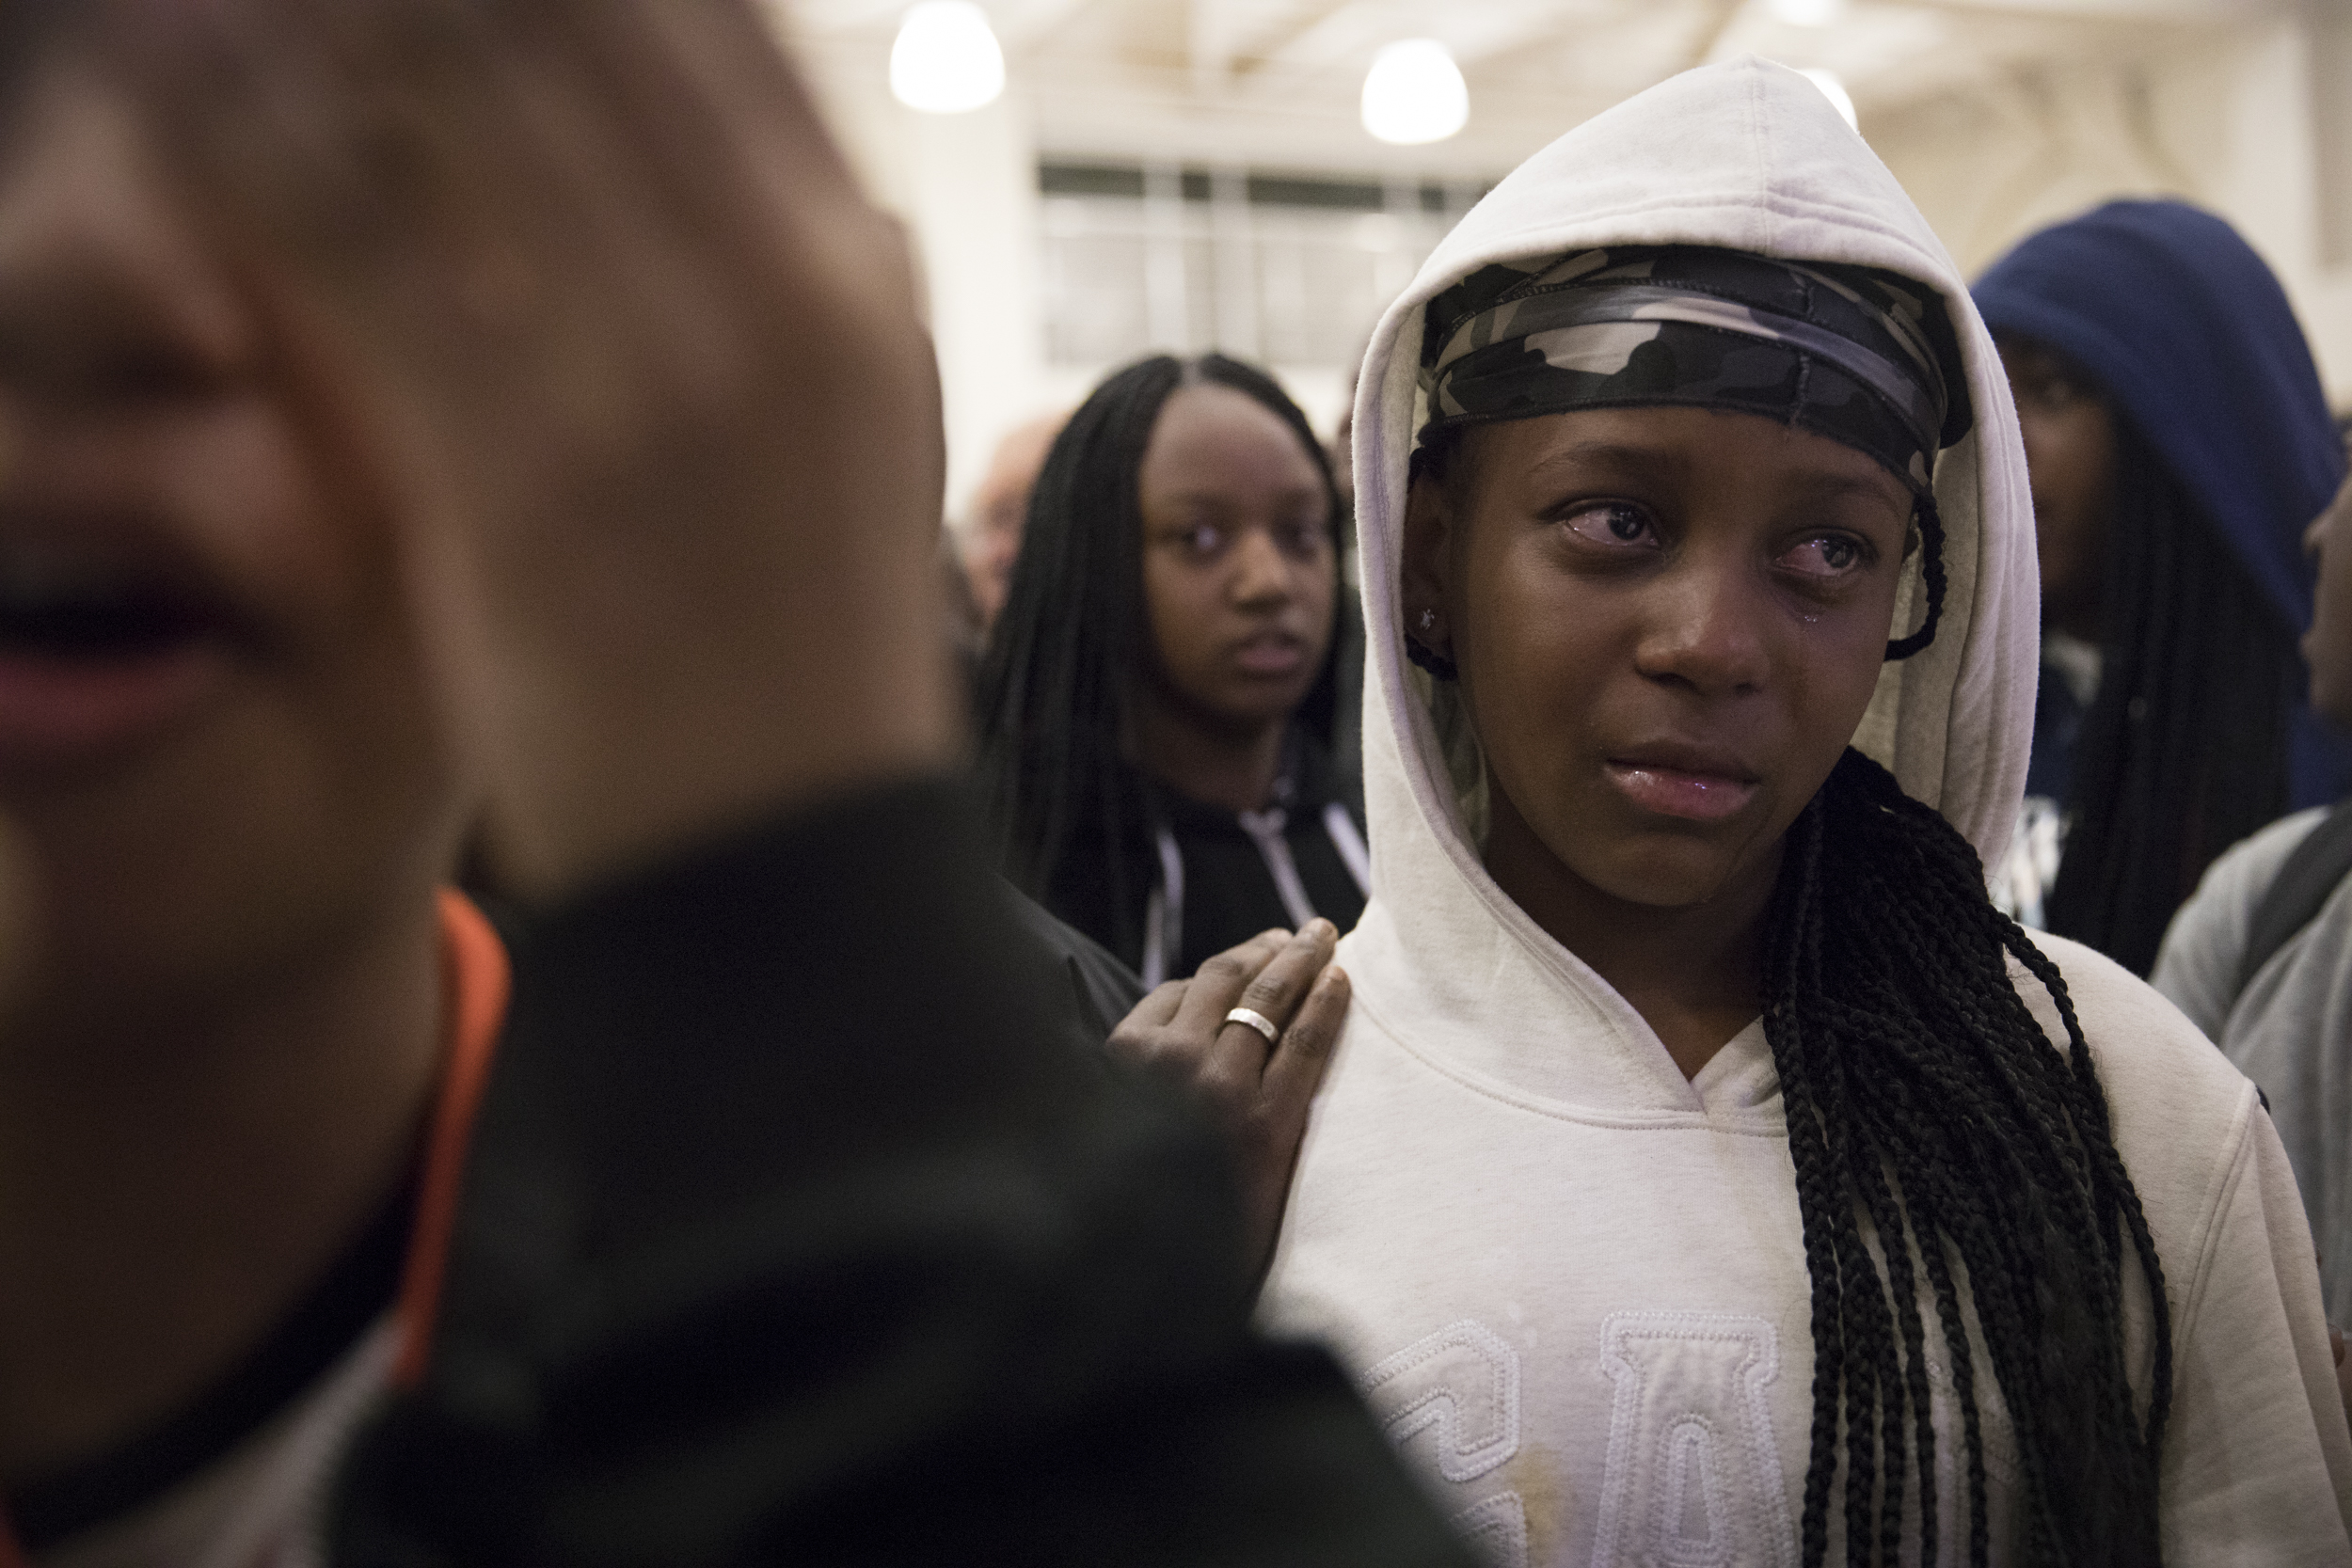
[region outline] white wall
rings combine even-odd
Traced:
[[[802,61],[845,151],[878,199],[908,226],[923,275],[941,375],[948,452],[946,515],[959,518],[1001,435],[1037,414],[1073,401],[1046,372],[1039,282],[1036,141],[1026,106],[1015,90],[982,109],[948,117],[908,110],[891,97],[876,58],[804,54]]]

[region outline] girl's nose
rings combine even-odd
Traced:
[[[1635,657],[1641,673],[1654,679],[1677,682],[1708,696],[1731,695],[1761,686],[1768,662],[1762,618],[1773,611],[1763,591],[1740,562],[1695,554],[1657,580]]]

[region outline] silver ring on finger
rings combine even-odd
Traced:
[[[1238,1022],[1248,1025],[1262,1035],[1270,1046],[1278,1043],[1280,1031],[1273,1022],[1261,1013],[1245,1006],[1236,1006],[1229,1011],[1225,1019],[1226,1023]]]

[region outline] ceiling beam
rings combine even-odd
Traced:
[[[2289,13],[2294,8],[2291,0],[1904,0],[1913,8],[1947,13],[2046,23],[2173,24],[2228,24],[2265,20]]]
[[[1390,0],[1329,0],[1326,3],[1293,6],[1282,23],[1248,40],[1249,56],[1258,61],[1288,63],[1302,55],[1311,57],[1322,54],[1327,46],[1319,41],[1335,26],[1350,31],[1358,24],[1348,18],[1360,15],[1370,5],[1387,6]]]
[[[1198,97],[1214,98],[1221,96],[1230,80],[1235,50],[1238,0],[1183,0],[1186,7],[1188,55],[1193,91]]]
[[[1047,38],[1096,4],[1098,0],[990,0],[988,8],[1001,44],[1009,55],[1019,55],[1043,42]]]
[[[1395,0],[1342,0],[1278,41],[1248,48],[1239,68],[1253,77],[1252,89],[1258,96],[1294,90],[1301,77],[1363,67],[1380,45],[1409,36],[1433,36],[1443,41],[1464,68],[1509,51],[1549,40],[1581,20],[1606,20],[1606,6],[1564,6],[1560,0],[1483,0],[1479,6],[1417,7]]]

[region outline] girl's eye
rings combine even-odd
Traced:
[[[1223,547],[1225,537],[1223,531],[1214,525],[1199,524],[1188,530],[1183,536],[1183,543],[1189,553],[1197,557],[1214,556]]]
[[[1569,531],[1581,538],[1612,548],[1656,547],[1659,543],[1652,522],[1643,510],[1626,502],[1605,502],[1580,507],[1564,520]]]
[[[2024,400],[2049,410],[2064,410],[2085,400],[2084,389],[2064,374],[2048,373],[2029,380],[2023,388]]]
[[[1275,539],[1279,548],[1293,559],[1303,560],[1311,559],[1317,552],[1323,529],[1316,523],[1301,522],[1279,527],[1275,531]]]
[[[1848,575],[1866,563],[1865,547],[1859,541],[1845,536],[1825,535],[1804,540],[1784,554],[1778,564],[1802,576],[1816,578],[1833,578]]]

